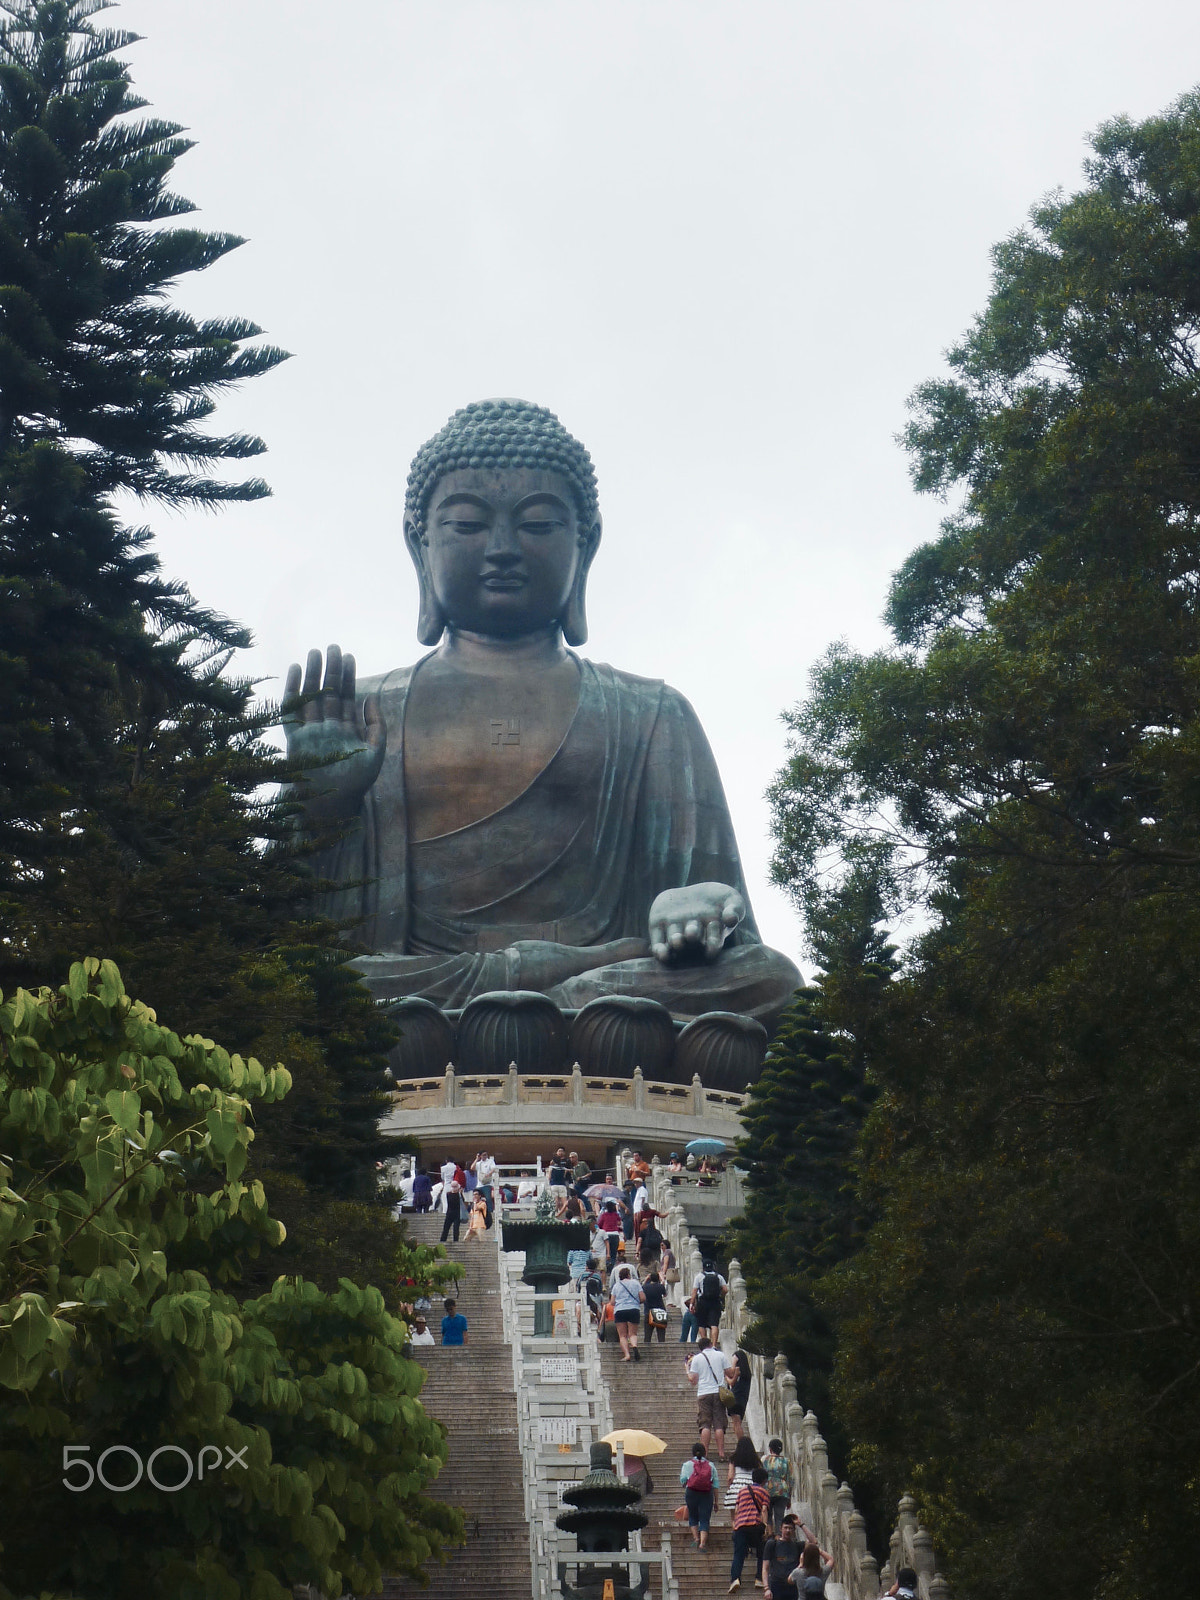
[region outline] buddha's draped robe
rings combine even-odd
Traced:
[[[378,999],[420,995],[451,1009],[488,990],[541,988],[568,1009],[602,994],[632,994],[659,1000],[679,1017],[725,1009],[773,1022],[801,980],[791,961],[762,945],[750,908],[716,960],[662,964],[652,957],[610,963],[549,986],[539,981],[537,941],[584,949],[622,938],[646,939],[650,904],[663,889],[714,880],[747,893],[728,810],[711,750],[690,704],[665,684],[579,659],[580,691],[576,712],[555,755],[520,795],[488,816],[441,836],[414,842],[407,826],[404,763],[405,707],[418,664],[360,684],[360,697],[377,692],[388,735],[384,763],[350,834],[316,863],[326,883],[355,886],[332,889],[321,897],[324,914],[354,923],[353,940],[373,953],[354,962]]]

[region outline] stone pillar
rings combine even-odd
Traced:
[[[449,1062],[445,1068],[443,1105],[447,1108],[453,1108],[457,1105],[456,1094],[455,1069]]]
[[[704,1088],[698,1074],[693,1074],[692,1083],[693,1110],[698,1117],[704,1117],[706,1113],[706,1101]]]
[[[644,1110],[644,1081],[641,1066],[635,1066],[633,1075],[634,1095],[634,1110]]]
[[[912,1536],[913,1566],[921,1576],[932,1577],[936,1571],[936,1561],[931,1534],[922,1527],[918,1527]]]
[[[571,1079],[571,1102],[573,1106],[582,1106],[584,1102],[584,1088],[580,1063],[575,1062],[572,1068]]]
[[[519,1097],[519,1074],[515,1063],[510,1063],[507,1072],[507,1079],[505,1087],[505,1104],[517,1104]]]

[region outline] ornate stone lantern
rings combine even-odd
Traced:
[[[601,1553],[628,1550],[629,1533],[647,1526],[648,1516],[634,1508],[642,1493],[618,1478],[612,1468],[612,1447],[602,1441],[591,1444],[589,1472],[577,1486],[565,1492],[562,1499],[578,1509],[561,1513],[556,1519],[557,1528],[575,1534],[579,1553]],[[639,1584],[630,1586],[630,1568],[608,1564],[580,1564],[577,1589],[565,1583],[565,1563],[560,1563],[558,1577],[564,1600],[597,1600],[607,1579],[613,1580],[614,1600],[639,1600],[649,1589],[649,1567],[641,1566]]]
[[[554,1221],[549,1196],[544,1194],[538,1202],[536,1220],[502,1223],[504,1251],[524,1251],[526,1258],[521,1280],[543,1294],[551,1293],[570,1279],[570,1271],[567,1256],[572,1249],[587,1249],[590,1242],[590,1231],[586,1223]],[[534,1336],[550,1336],[553,1331],[552,1303],[545,1300],[535,1301]]]

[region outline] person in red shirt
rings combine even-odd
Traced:
[[[616,1201],[611,1198],[605,1201],[598,1220],[598,1227],[606,1233],[607,1263],[610,1272],[616,1261],[618,1253],[618,1242],[623,1232],[621,1219],[618,1212]]]
[[[762,1587],[762,1563],[763,1541],[770,1504],[770,1498],[766,1487],[767,1471],[760,1466],[753,1469],[750,1482],[739,1491],[733,1515],[733,1545],[729,1594],[740,1588],[740,1577],[747,1553],[753,1549],[756,1558],[755,1587]]]

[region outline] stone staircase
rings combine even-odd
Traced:
[[[640,1362],[623,1363],[618,1346],[604,1342],[601,1365],[609,1387],[614,1427],[642,1427],[667,1442],[666,1452],[647,1461],[655,1491],[643,1499],[640,1509],[651,1519],[643,1536],[648,1548],[657,1548],[663,1527],[671,1530],[673,1568],[678,1580],[680,1600],[716,1600],[728,1591],[731,1550],[730,1514],[721,1509],[725,1468],[714,1460],[719,1486],[717,1512],[710,1529],[708,1550],[701,1555],[692,1544],[686,1521],[675,1521],[671,1512],[683,1503],[683,1491],[678,1482],[679,1469],[697,1440],[695,1391],[684,1371],[685,1354],[694,1355],[695,1345],[678,1343],[679,1319],[673,1315],[667,1329],[667,1343],[646,1346],[643,1329],[639,1337]],[[752,1558],[747,1560],[742,1579],[742,1593],[750,1600],[755,1598]],[[732,1434],[727,1439],[727,1453],[733,1449]]]
[[[457,1293],[458,1310],[467,1317],[469,1344],[463,1348],[423,1347],[412,1352],[429,1371],[420,1399],[428,1412],[447,1427],[449,1460],[429,1492],[462,1512],[466,1526],[466,1545],[449,1553],[445,1566],[430,1565],[426,1587],[405,1579],[386,1579],[383,1592],[387,1600],[475,1600],[484,1590],[491,1600],[530,1600],[532,1584],[511,1352],[502,1335],[495,1237],[489,1232],[485,1241],[446,1245],[450,1257],[468,1266]],[[443,1219],[439,1214],[407,1217],[412,1237],[424,1244],[437,1243]],[[440,1339],[441,1308],[436,1305],[428,1320],[436,1338]]]

